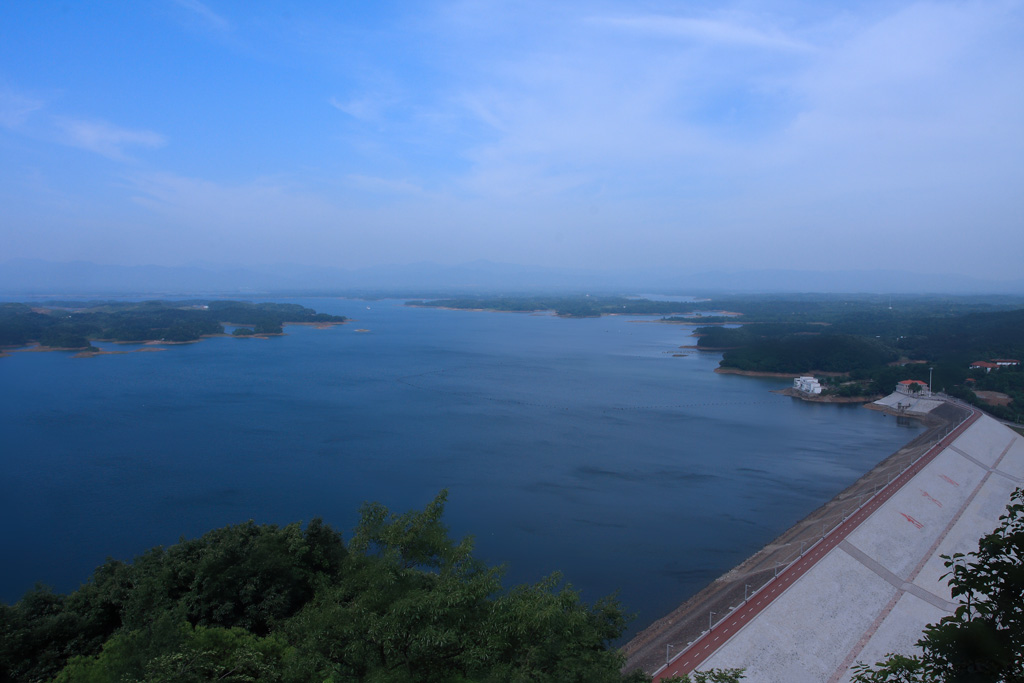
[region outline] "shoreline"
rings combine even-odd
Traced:
[[[716,322],[712,321],[708,322],[701,321],[700,319],[684,320],[669,320],[659,319],[657,320],[639,320],[631,322],[643,323],[662,324],[704,327],[731,325],[751,325],[756,323],[722,322]]]
[[[744,600],[748,589],[755,591],[772,579],[779,564],[788,564],[799,556],[804,544],[812,544],[820,537],[823,527],[832,528],[842,522],[848,510],[880,485],[887,483],[890,475],[901,471],[943,437],[945,428],[956,421],[960,408],[947,403],[948,409],[937,409],[928,414],[908,416],[923,423],[927,428],[894,453],[886,457],[849,486],[744,560],[717,578],[674,609],[639,632],[620,648],[627,659],[622,671],[629,672],[638,669],[651,673],[665,663],[666,646],[676,648],[694,640],[707,628],[707,616],[711,610],[726,615],[730,605],[736,605]]]
[[[694,345],[684,345],[679,347],[680,348],[691,349],[700,351],[711,352],[719,352],[731,350],[736,349],[741,347],[713,347]],[[695,334],[690,336],[696,336]],[[715,371],[718,372],[717,368]]]
[[[202,335],[197,339],[182,341],[169,341],[158,339],[135,340],[97,339],[90,340],[97,342],[124,345],[138,345],[152,347],[136,349],[129,351],[108,351],[91,347],[44,347],[36,340],[25,345],[0,347],[0,358],[7,357],[17,353],[56,352],[76,352],[73,358],[82,358],[103,355],[116,355],[129,353],[168,350],[161,348],[151,348],[157,345],[177,345],[194,344],[210,338],[226,338],[245,339],[252,338],[265,339],[286,336],[287,332],[276,333],[262,333],[250,335],[236,335],[225,333]],[[316,329],[324,329],[347,324],[353,321],[347,320],[342,322],[284,322],[282,326],[293,325],[310,326]],[[224,322],[220,324],[235,327],[248,327],[248,325],[228,322]]]
[[[418,308],[470,312],[506,313],[536,315],[548,315],[564,319],[590,319],[606,317],[651,316],[664,314],[627,313],[610,312],[593,315],[580,316],[568,314],[560,314],[554,309],[540,309],[518,310],[483,308],[462,308],[447,306],[435,306],[424,304],[415,304],[405,303],[404,305],[411,308]],[[671,323],[675,321],[655,320],[633,320],[632,323]],[[738,323],[704,323],[708,326],[715,325],[737,324]],[[680,313],[670,315],[686,315]],[[685,322],[679,323],[680,324],[692,324]]]
[[[541,314],[551,315],[557,317],[567,317],[565,316],[558,316],[553,309],[541,309],[519,310],[479,308],[462,308],[447,306],[433,306],[425,304],[412,304],[407,302],[402,305],[411,308],[433,309],[440,310],[472,312],[506,313],[521,314],[530,314],[534,315]]]
[[[74,358],[84,358],[103,355],[118,355],[134,353],[153,352],[163,352],[169,350],[165,348],[154,346],[151,347],[120,351],[94,350],[96,351],[86,350],[82,350],[71,357]]]
[[[863,396],[854,396],[844,397],[824,394],[812,395],[805,394],[791,387],[778,390],[771,390],[771,393],[788,396],[801,400],[814,403],[839,404],[868,404],[884,397],[883,395]]]
[[[811,371],[796,373],[791,373],[741,370],[737,368],[725,367],[720,366],[713,371],[718,374],[730,374],[753,377],[762,377],[787,378],[791,379],[805,375],[817,375],[829,377],[836,377],[845,375],[847,373],[816,371]]]

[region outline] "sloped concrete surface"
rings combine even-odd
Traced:
[[[941,405],[943,401],[938,399],[930,398],[914,398],[908,395],[900,393],[893,393],[888,396],[873,402],[877,405],[896,410],[898,404],[904,407],[905,412],[912,414],[925,414]]]
[[[1014,442],[1004,461],[1000,465],[998,470],[1005,475],[1007,475],[1018,484],[1024,484],[1024,439],[1018,438]]]
[[[742,667],[747,668],[747,681],[825,681],[836,667],[836,651],[850,651],[872,624],[876,615],[891,598],[895,591],[886,581],[858,562],[851,561],[845,553],[833,551],[768,607],[751,623],[701,665],[700,669]],[[849,609],[849,593],[852,589],[857,595],[856,609]],[[808,614],[816,615],[814,619],[801,618]]]
[[[718,646],[695,668],[738,667],[746,669],[746,679],[754,683],[848,682],[855,662],[873,663],[891,652],[912,653],[924,627],[956,609],[943,575],[947,572],[941,556],[976,551],[978,539],[993,530],[1024,470],[1024,438],[992,418],[983,415],[961,433],[822,558],[729,638]],[[661,675],[674,672],[670,666]]]
[[[987,417],[973,424],[954,444],[954,448],[959,451],[963,451],[967,456],[979,461],[988,467],[992,467],[1003,451],[1017,435],[1011,430],[995,420]]]
[[[910,594],[902,594],[897,598],[897,602],[881,622],[860,653],[858,660],[869,664],[873,664],[883,659],[891,652],[900,652],[907,653],[913,651],[921,633],[920,623],[935,623],[948,613],[928,604],[922,604],[919,598]],[[845,683],[851,679],[851,671],[844,670],[839,680]]]

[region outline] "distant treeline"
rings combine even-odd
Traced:
[[[827,392],[845,396],[862,396],[889,393],[902,378],[928,380],[929,367],[933,368],[933,386],[975,402],[996,415],[1009,419],[1024,419],[1024,372],[1007,368],[989,373],[969,369],[971,362],[996,358],[1024,359],[1024,298],[1007,296],[869,295],[796,295],[722,296],[694,301],[654,301],[640,298],[595,296],[536,296],[469,298],[410,301],[409,305],[508,311],[550,310],[567,317],[591,317],[610,314],[661,315],[664,322],[697,325],[698,348],[724,350],[721,366],[745,371],[792,373],[822,372],[842,374],[837,378],[825,378]],[[979,402],[972,390],[1002,391],[1014,399],[1010,406],[992,406]]]
[[[471,539],[452,542],[442,521],[444,491],[422,511],[395,515],[377,503],[364,505],[359,523],[347,547],[339,534],[316,518],[305,527],[244,524],[222,528],[167,548],[155,547],[129,563],[109,559],[78,589],[66,596],[37,587],[12,606],[0,604],[0,680],[81,683],[100,681],[196,682],[423,681],[508,681],[614,683],[651,680],[642,673],[620,675],[625,657],[610,644],[622,634],[626,621],[616,600],[608,598],[589,605],[556,574],[535,584],[502,590],[499,569],[488,567],[473,556]]]
[[[721,366],[745,371],[795,373],[823,372],[844,374],[838,378],[824,378],[826,392],[844,396],[888,394],[900,379],[928,380],[930,367],[933,387],[964,398],[1005,419],[1020,420],[1024,417],[1024,372],[1019,365],[988,372],[969,369],[972,362],[995,358],[1024,359],[1024,309],[951,314],[945,306],[931,311],[919,309],[910,314],[885,310],[869,316],[862,311],[846,316],[835,316],[825,325],[804,322],[749,324],[736,328],[713,326],[697,328],[698,348],[724,349]],[[1005,392],[1012,400],[1009,406],[990,405],[977,399],[974,390]]]
[[[881,366],[899,359],[897,352],[877,339],[846,334],[796,332],[792,334],[761,335],[759,325],[736,329],[699,328],[698,347],[726,348],[721,365],[749,371],[798,373],[814,370],[822,372],[847,372]]]
[[[82,349],[91,347],[90,340],[105,340],[131,342],[151,341],[184,342],[197,340],[203,336],[224,333],[223,321],[243,325],[255,334],[278,334],[285,323],[317,323],[344,322],[346,317],[323,314],[297,304],[255,303],[232,301],[164,301],[122,302],[48,301],[36,306],[20,303],[0,304],[0,346],[15,346],[36,342],[47,347]]]
[[[960,316],[968,313],[1007,310],[1024,306],[1024,298],[1003,296],[994,297],[962,296],[958,297],[915,295],[890,298],[877,295],[809,295],[720,296],[692,301],[658,301],[635,297],[594,295],[470,297],[408,301],[406,305],[467,309],[528,312],[549,310],[566,317],[593,317],[612,314],[647,315],[660,315],[671,321],[694,322],[692,318],[673,317],[688,314],[699,314],[701,322],[738,322],[733,317],[714,315],[722,311],[743,313],[742,321],[793,323],[800,322],[817,322],[834,323],[844,320],[856,325],[887,324],[883,313],[889,312],[888,320],[910,316]],[[882,334],[864,327],[858,334]]]
[[[477,309],[516,312],[554,311],[559,316],[580,318],[614,314],[659,315],[670,315],[687,311],[692,307],[691,303],[679,302],[655,301],[624,297],[597,297],[581,296],[543,297],[529,296],[527,297],[506,297],[466,298],[407,301],[406,305],[415,306],[449,308],[470,310]]]

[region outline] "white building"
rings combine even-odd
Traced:
[[[814,376],[802,376],[794,379],[793,388],[804,393],[811,394],[821,394],[822,390],[820,383]]]

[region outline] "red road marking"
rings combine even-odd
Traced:
[[[712,643],[723,637],[727,641],[763,610],[761,602],[754,603],[747,601],[731,612],[687,648],[679,652],[671,663],[655,675],[655,681],[692,672],[708,657],[705,653]],[[856,513],[836,527],[813,546],[809,552],[788,567],[758,591],[763,597],[776,594],[783,583],[789,584],[806,573],[823,555],[826,547],[830,550],[854,531],[867,516],[865,505]],[[981,412],[968,407],[973,412],[967,419],[913,463],[898,478],[875,494],[870,500],[873,510],[893,496],[909,480],[981,417]],[[703,647],[698,652],[693,646],[705,640]],[[706,640],[705,635],[715,634],[714,641]],[[943,475],[939,475],[954,485],[960,485]],[[907,515],[900,513],[916,524],[921,524]]]
[[[919,529],[923,529],[923,524],[911,516],[905,513],[901,512],[899,513],[909,522]]]

